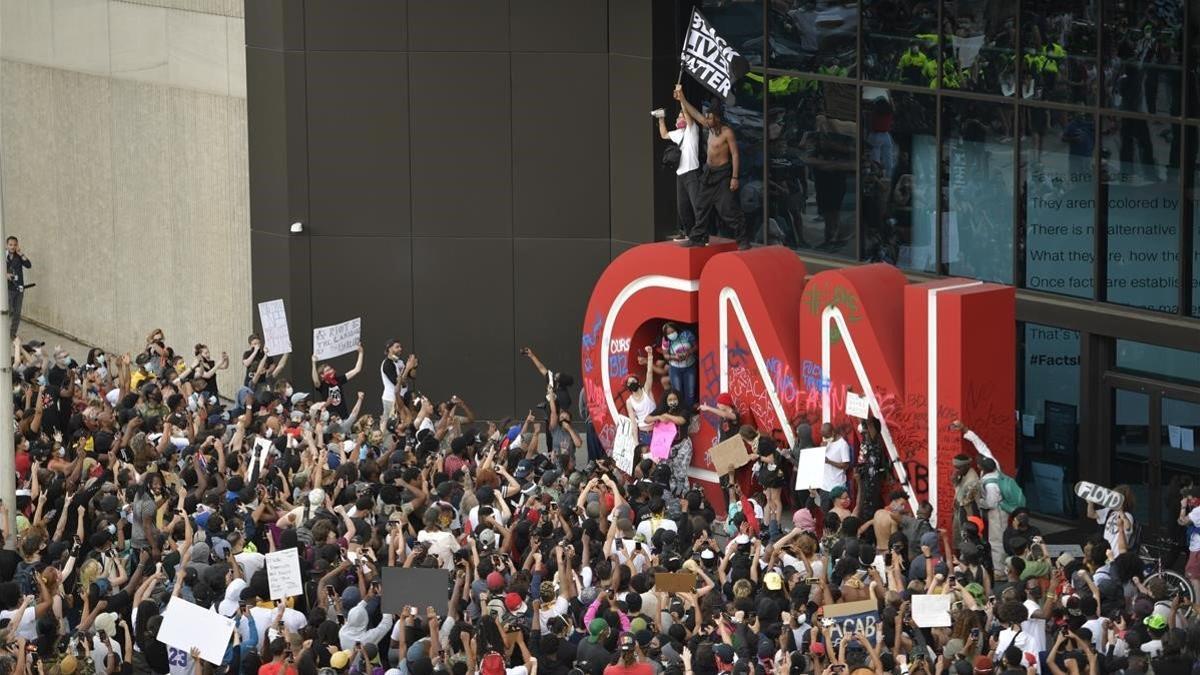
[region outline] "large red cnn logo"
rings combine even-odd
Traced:
[[[973,450],[949,424],[960,418],[985,440],[1005,471],[1013,472],[1015,421],[1015,293],[1010,287],[957,278],[911,285],[895,267],[878,264],[822,272],[807,280],[804,263],[789,250],[772,246],[738,253],[730,242],[689,249],[667,242],[633,248],[610,263],[593,291],[583,326],[581,365],[592,422],[606,448],[611,448],[618,418],[625,416],[625,378],[646,373],[636,358],[646,344],[658,344],[661,324],[667,320],[697,325],[700,339],[699,375],[701,401],[714,405],[717,394],[729,391],[739,412],[789,446],[810,447],[819,439],[794,437],[798,422],[809,421],[815,431],[830,421],[856,443],[858,420],[847,416],[845,408],[848,392],[866,397],[871,414],[880,421],[886,450],[893,461],[895,484],[906,490],[912,505],[929,498],[942,524],[948,524],[953,495],[952,456]],[[714,503],[723,505],[707,450],[716,443],[717,419],[703,414],[693,439],[692,478],[711,490]]]

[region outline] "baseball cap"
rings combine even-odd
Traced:
[[[781,576],[775,572],[769,572],[764,577],[764,585],[768,590],[777,591],[782,589],[783,581]]]
[[[731,646],[727,644],[722,643],[714,646],[713,649],[714,654],[722,661],[726,663],[732,663],[734,659],[734,652]]]
[[[716,403],[719,405],[725,405],[733,408],[733,399],[730,393],[726,392],[721,392],[716,398]]]
[[[58,665],[58,670],[61,675],[71,675],[76,672],[78,665],[77,659],[74,655],[68,654],[61,659]]]
[[[522,614],[526,609],[525,604],[520,595],[514,592],[508,592],[505,597],[505,605],[509,612],[516,614]]]
[[[589,635],[588,640],[593,643],[599,642],[600,637],[608,628],[608,622],[602,618],[594,618],[588,625],[588,631]]]
[[[993,661],[988,655],[981,655],[976,657],[974,664],[974,673],[978,675],[987,675],[993,672]]]
[[[489,590],[494,591],[502,589],[505,584],[505,578],[499,571],[493,571],[487,575],[487,586]]]
[[[619,651],[624,652],[632,651],[636,646],[636,641],[632,633],[625,633],[620,636],[618,647]]]
[[[94,619],[93,625],[97,632],[102,631],[111,637],[115,639],[116,635],[116,621],[118,617],[117,613],[113,612],[109,612],[101,614]]]
[[[330,658],[330,665],[334,668],[340,670],[345,668],[349,663],[351,652],[347,650],[343,650],[334,653]]]
[[[1163,630],[1167,627],[1166,620],[1161,615],[1155,614],[1151,614],[1143,619],[1143,624],[1153,630]]]

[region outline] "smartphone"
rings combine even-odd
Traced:
[[[978,639],[980,636],[980,629],[976,627],[971,629],[970,634],[971,639]]]
[[[335,616],[337,617],[337,621],[339,625],[344,625],[345,621],[345,617],[344,614],[339,613]]]

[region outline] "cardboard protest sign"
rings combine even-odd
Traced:
[[[831,636],[835,645],[854,632],[863,635],[873,644],[877,643],[879,630],[879,617],[878,606],[875,600],[859,601],[827,605],[824,612],[824,617],[832,621]]]
[[[674,573],[660,572],[654,574],[654,585],[656,590],[668,593],[689,593],[696,591],[696,583],[697,575],[690,572],[682,572]]]
[[[711,449],[709,455],[715,471],[719,475],[729,474],[750,461],[745,442],[739,434],[734,436],[718,444]]]
[[[443,569],[390,567],[383,567],[381,583],[382,599],[381,608],[384,614],[399,614],[406,605],[417,609],[419,615],[423,615],[428,607],[433,607],[442,617],[448,614],[450,594],[450,570]]]

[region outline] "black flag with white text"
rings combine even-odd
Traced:
[[[732,85],[748,71],[748,62],[723,39],[697,9],[693,9],[689,28],[685,37],[681,58],[682,68],[712,92],[727,102],[732,102]]]

